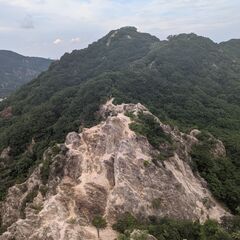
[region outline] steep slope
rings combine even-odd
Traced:
[[[65,88],[74,86],[78,88],[80,84],[90,79],[98,76],[102,74],[116,71],[120,71],[127,68],[131,63],[145,56],[150,49],[152,44],[159,41],[157,38],[149,34],[137,32],[137,29],[133,27],[126,27],[112,31],[104,37],[88,46],[88,48],[74,51],[71,54],[65,53],[59,61],[57,61],[50,67],[49,71],[43,74],[37,79],[28,84],[25,88],[20,90],[17,94],[17,98],[14,98],[13,101],[20,101],[21,105],[21,112],[25,111],[25,102],[33,106],[34,106],[49,100],[54,94],[59,93]]]
[[[6,97],[17,89],[22,85],[30,81],[43,71],[47,70],[52,60],[48,59],[33,57],[26,57],[11,51],[0,50],[0,98]]]
[[[10,146],[10,154],[15,161],[10,164],[5,164],[0,170],[1,174],[0,197],[4,197],[6,189],[16,181],[16,179],[23,180],[28,174],[28,169],[34,165],[35,161],[41,157],[43,152],[52,141],[63,141],[65,135],[70,131],[76,130],[82,122],[86,125],[92,124],[96,121],[94,113],[98,110],[99,104],[106,99],[111,94],[112,88],[112,81],[110,77],[104,77],[104,73],[112,71],[114,69],[123,69],[132,62],[144,56],[154,42],[159,41],[157,38],[150,35],[137,32],[135,28],[129,27],[111,32],[106,36],[87,48],[79,51],[75,51],[71,54],[65,54],[60,60],[53,63],[48,71],[42,74],[35,80],[25,86],[0,106],[0,152]],[[25,154],[26,144],[30,143],[34,139],[35,144],[32,153]],[[5,112],[9,113],[7,116],[14,116],[11,118],[6,118]]]
[[[41,75],[18,91],[8,99],[0,104],[0,149],[1,153],[0,178],[0,197],[4,199],[7,189],[15,183],[24,181],[29,175],[35,165],[42,161],[42,153],[56,142],[63,142],[67,133],[73,131],[94,125],[102,119],[97,113],[100,104],[106,101],[112,95],[117,103],[140,102],[146,106],[158,117],[164,121],[176,125],[188,133],[194,127],[211,132],[215,136],[223,141],[227,149],[227,155],[216,159],[207,153],[207,148],[200,154],[198,150],[195,167],[208,182],[209,187],[216,197],[225,203],[235,213],[240,201],[240,190],[239,186],[240,166],[239,158],[240,150],[239,144],[240,140],[240,100],[239,96],[240,82],[240,65],[228,52],[223,50],[221,45],[215,43],[209,39],[192,34],[182,34],[175,36],[170,36],[167,41],[159,41],[156,37],[143,33],[139,33],[134,27],[125,27],[111,32],[85,49],[66,54],[58,61],[52,64],[49,70]]]
[[[221,48],[225,51],[232,55],[234,59],[239,61],[240,59],[240,40],[238,39],[231,39],[231,40],[224,42],[220,43]]]
[[[80,133],[72,132],[68,134],[64,145],[50,149],[45,153],[44,161],[33,173],[28,180],[9,189],[8,196],[1,209],[2,217],[2,224],[4,228],[9,227],[0,239],[5,240],[15,239],[44,240],[50,239],[57,240],[97,239],[96,230],[91,226],[91,222],[95,215],[104,215],[109,225],[101,234],[102,239],[114,240],[116,236],[110,225],[115,222],[119,215],[128,212],[141,219],[146,219],[150,216],[163,217],[165,216],[178,219],[187,219],[205,221],[208,217],[218,220],[225,215],[230,215],[212,196],[203,180],[198,175],[193,173],[190,166],[191,160],[190,153],[192,145],[197,144],[198,140],[194,135],[200,133],[195,130],[189,135],[184,134],[162,123],[157,119],[141,104],[128,104],[114,105],[111,100],[101,107],[100,113],[105,120],[91,128],[85,129]],[[167,156],[163,159],[156,160],[158,156],[168,149],[165,140],[161,140],[162,147],[160,151],[153,148],[145,137],[137,134],[130,129],[133,122],[129,116],[130,114],[137,122],[139,115],[147,116],[154,120],[162,131],[161,136],[172,140],[171,144],[175,146],[171,156]],[[48,160],[48,170],[44,167]],[[46,176],[44,171],[49,171]],[[225,154],[221,152],[217,154]]]

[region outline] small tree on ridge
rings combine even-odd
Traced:
[[[95,226],[97,230],[98,238],[100,237],[100,229],[102,229],[106,228],[107,224],[106,220],[102,217],[102,216],[98,215],[94,217],[92,222],[93,226]]]

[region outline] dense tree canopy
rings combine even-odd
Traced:
[[[164,218],[162,219],[158,219],[151,216],[149,220],[141,221],[143,220],[138,220],[129,213],[125,213],[121,216],[120,216],[115,224],[113,224],[113,229],[120,233],[119,240],[130,240],[130,233],[135,229],[139,229],[144,230],[155,237],[159,240],[180,240],[184,239],[191,240],[234,240],[238,239],[240,227],[240,216],[226,218],[221,225],[215,221],[211,220],[207,220],[204,224],[197,221],[193,222],[188,220],[176,220]]]

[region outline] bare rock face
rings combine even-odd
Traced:
[[[9,155],[11,149],[9,148],[11,147],[8,147],[4,149],[3,150],[0,155],[0,158],[5,159],[9,159],[10,158]]]
[[[12,113],[12,107],[10,106],[5,108],[1,111],[0,112],[0,117],[6,119],[7,119],[11,118],[13,114]]]
[[[66,240],[97,239],[97,233],[95,228],[90,225],[95,215],[103,215],[108,223],[108,227],[100,232],[101,239],[116,240],[116,234],[110,227],[121,213],[129,212],[137,217],[146,218],[150,216],[178,218],[205,221],[208,217],[218,220],[223,216],[229,214],[212,196],[203,180],[198,176],[194,175],[190,166],[191,158],[189,153],[191,146],[198,141],[194,135],[186,135],[157,120],[167,134],[171,137],[175,146],[174,155],[157,164],[153,161],[156,152],[146,138],[135,134],[129,127],[131,120],[125,113],[130,112],[136,115],[140,112],[151,115],[146,108],[140,104],[129,104],[115,105],[110,101],[101,107],[100,113],[106,118],[100,124],[88,129],[84,129],[80,134],[74,132],[68,134],[64,145],[60,146],[57,153],[45,153],[43,164],[39,166],[25,183],[10,188],[6,200],[2,205],[2,223],[6,231],[0,236],[0,240],[8,240],[12,239],[21,240]]]
[[[5,163],[10,160],[10,151],[11,151],[10,147],[8,147],[4,149],[2,150],[4,151],[0,152],[0,166],[3,166],[1,167],[5,166]]]
[[[226,150],[224,145],[222,141],[218,140],[217,139],[214,145],[214,148],[212,149],[212,153],[215,158],[224,157],[226,157]]]

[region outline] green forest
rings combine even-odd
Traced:
[[[191,240],[235,240],[240,239],[240,217],[238,216],[230,218],[225,218],[220,226],[217,222],[212,220],[208,220],[203,224],[201,224],[197,221],[193,222],[186,220],[174,220],[165,218],[159,219],[153,217],[149,217],[149,221],[141,222],[134,217],[129,213],[124,213],[117,221],[113,226],[113,228],[120,233],[118,240],[129,240],[130,233],[135,229],[139,229],[143,231],[143,234],[137,240],[147,240],[146,234],[150,234],[155,237],[159,240],[180,240],[184,239]]]

